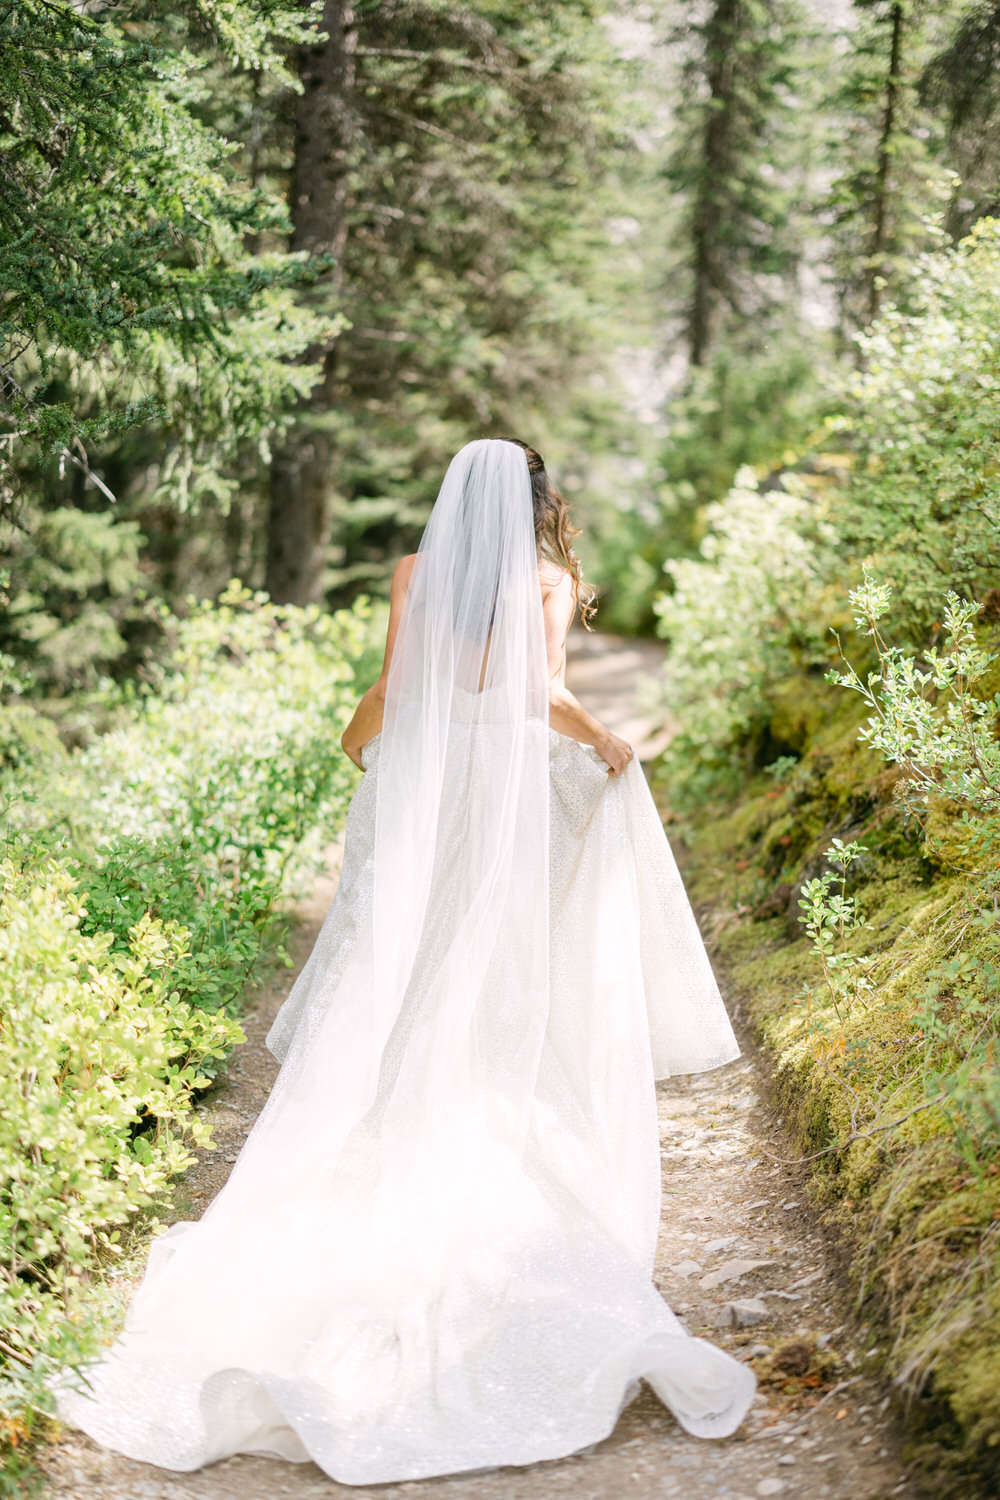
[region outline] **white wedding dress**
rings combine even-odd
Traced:
[[[742,1363],[684,1331],[651,1282],[661,1192],[654,1078],[719,1066],[739,1053],[655,807],[638,762],[613,779],[598,753],[549,729],[534,688],[541,600],[514,445],[484,439],[454,459],[436,509],[449,528],[430,526],[424,584],[417,583],[392,661],[407,688],[388,702],[384,730],[363,748],[365,773],[350,805],[339,889],[314,950],[267,1037],[282,1071],[225,1187],[198,1223],[176,1224],[156,1241],[122,1335],[81,1384],[59,1381],[59,1413],[106,1446],[172,1470],[189,1470],[240,1451],[312,1460],[341,1483],[376,1483],[561,1457],[605,1437],[644,1378],[692,1435],[717,1438],[735,1431],[754,1397],[754,1376]],[[463,685],[451,634],[514,646],[486,687]],[[504,518],[504,531],[455,550],[466,513],[447,506],[474,483]],[[502,559],[487,581],[467,578],[470,556]],[[455,603],[460,593],[490,606],[475,626]],[[442,615],[443,578],[461,578]],[[437,545],[452,571],[435,576]]]

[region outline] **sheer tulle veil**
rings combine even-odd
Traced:
[[[363,752],[367,770],[350,809],[342,886],[314,952],[267,1038],[283,1066],[225,1186],[198,1223],[177,1223],[155,1241],[123,1333],[79,1386],[59,1384],[59,1412],[110,1447],[178,1471],[246,1450],[315,1461],[342,1483],[374,1483],[561,1456],[605,1436],[644,1375],[692,1433],[721,1436],[737,1427],[754,1393],[750,1371],[681,1328],[650,1281],[660,1198],[654,1073],[715,1067],[738,1050],[640,767],[612,780],[596,752],[550,732],[543,614],[527,457],[515,443],[487,439],[470,442],[451,461],[415,559],[389,668],[383,728]]]
[[[406,1029],[406,1056],[386,1108],[386,1126],[397,1147],[423,1115],[448,1132],[483,1110],[502,1118],[512,1146],[523,1129],[548,1008],[548,706],[545,646],[530,484],[525,454],[509,441],[483,439],[466,445],[451,462],[417,554],[390,668],[379,757],[373,895],[374,1002],[380,1023],[372,1051],[375,1064],[388,1029],[402,1019]],[[442,811],[452,820],[456,792],[465,794],[463,856],[460,867],[442,871],[438,861],[455,856],[439,838]],[[419,949],[434,953],[433,969],[410,985]],[[446,880],[449,894],[445,906],[431,896]]]
[[[423,1153],[468,1135],[475,1120],[516,1148],[524,1131],[548,1009],[548,808],[547,669],[530,485],[524,452],[508,441],[484,439],[468,443],[450,463],[416,556],[391,660],[378,756],[371,916],[338,990],[336,1012],[321,1017],[313,1011],[293,1034],[282,1073],[295,1078],[317,1057],[340,1059],[326,1137],[332,1148],[375,1109],[380,1171],[391,1162],[408,1163],[417,1140]],[[458,847],[451,836],[458,815],[464,835]]]

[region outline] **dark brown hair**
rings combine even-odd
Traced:
[[[543,459],[536,449],[516,438],[504,438],[525,451],[531,484],[536,540],[539,554],[569,573],[572,579],[576,605],[579,609],[582,624],[589,630],[593,629],[590,621],[596,610],[596,591],[584,581],[580,562],[573,551],[572,542],[581,531],[571,524],[568,503],[548,476]]]

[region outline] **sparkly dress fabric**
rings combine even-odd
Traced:
[[[597,752],[548,728],[546,705],[509,671],[473,691],[450,664],[443,701],[426,670],[400,669],[419,689],[419,721],[403,702],[362,752],[365,770],[349,809],[339,888],[314,949],[267,1037],[282,1070],[225,1186],[198,1223],[177,1223],[156,1240],[121,1336],[81,1382],[67,1376],[56,1391],[60,1415],[106,1446],[171,1470],[190,1470],[242,1451],[313,1461],[340,1483],[372,1484],[564,1457],[607,1436],[644,1378],[690,1434],[722,1438],[737,1429],[754,1397],[754,1376],[742,1363],[684,1330],[651,1282],[661,1198],[655,1078],[717,1067],[739,1051],[639,762],[612,778]],[[508,631],[496,600],[534,630],[540,611],[531,529],[523,557],[478,539],[468,554],[502,556],[522,594],[503,576],[477,641]],[[441,601],[431,552],[427,568],[427,616]],[[512,460],[483,441],[466,464]]]

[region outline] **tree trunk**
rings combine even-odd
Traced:
[[[313,291],[332,309],[342,283],[342,260],[347,228],[347,178],[354,127],[353,94],[356,39],[352,0],[325,0],[320,26],[327,40],[299,48],[297,63],[302,92],[297,99],[294,164],[291,192],[292,249],[313,254],[332,254],[338,263]],[[322,375],[310,395],[299,403],[296,418],[271,464],[266,588],[276,602],[306,604],[320,598],[335,486],[333,441],[323,421],[335,400],[335,347],[309,349],[304,359],[322,362]]]
[[[721,262],[727,227],[719,224],[719,189],[730,169],[732,117],[738,55],[736,46],[741,20],[741,0],[717,0],[705,29],[705,76],[710,100],[705,119],[702,168],[692,215],[692,298],[688,324],[689,356],[692,367],[704,364],[712,337],[715,306],[726,284],[726,268]]]
[[[867,297],[869,318],[874,320],[880,311],[881,291],[879,281],[883,276],[889,225],[889,202],[891,187],[891,166],[901,74],[902,43],[904,20],[903,0],[896,0],[891,9],[890,57],[879,143],[875,186],[874,217],[867,280]]]

